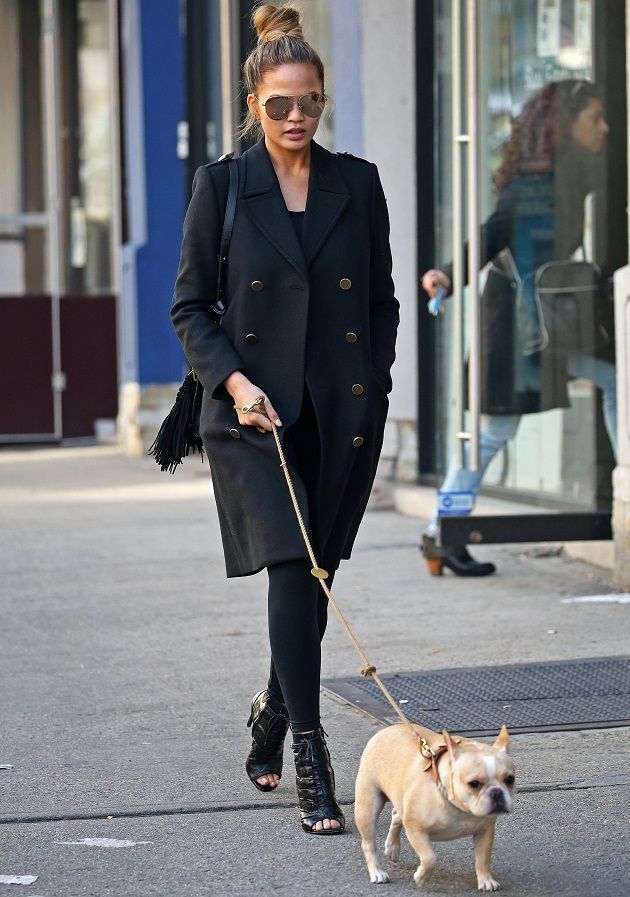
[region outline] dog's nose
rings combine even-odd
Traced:
[[[490,788],[488,794],[491,807],[491,812],[499,813],[504,812],[508,812],[508,808],[505,795],[502,789],[498,787]]]

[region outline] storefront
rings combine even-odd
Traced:
[[[113,420],[117,409],[116,258],[118,235],[115,99],[116,23],[108,0],[4,0],[0,5],[0,29],[4,37],[0,71],[2,106],[1,152],[3,175],[0,187],[0,379],[5,391],[0,408],[0,442],[46,441],[93,436],[99,421]]]
[[[614,464],[615,400],[613,273],[627,262],[627,155],[625,13],[622,0],[487,0],[434,4],[428,45],[426,4],[418,4],[419,270],[446,268],[456,285],[438,317],[420,316],[420,469],[423,482],[439,485],[452,461],[456,467],[482,469],[490,458],[483,488],[498,496],[567,513],[608,512],[612,501],[611,475]],[[474,477],[449,478],[453,491],[475,492]]]

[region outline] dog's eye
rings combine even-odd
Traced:
[[[481,782],[478,780],[473,780],[468,783],[469,787],[474,790],[478,790],[481,786]]]
[[[505,777],[504,781],[507,786],[510,787],[514,785],[515,779],[514,775],[509,774]]]

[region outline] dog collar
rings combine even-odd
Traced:
[[[436,785],[441,784],[438,768],[439,759],[447,752],[447,747],[444,743],[432,748],[423,738],[420,749],[422,755],[427,761],[424,767],[424,771],[431,771],[432,776]]]
[[[438,791],[444,800],[449,803],[461,812],[467,812],[449,793],[439,774],[438,764],[440,759],[448,750],[446,744],[441,744],[433,748],[422,738],[421,749],[421,754],[427,761],[424,768],[426,772],[430,771]]]

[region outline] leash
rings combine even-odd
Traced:
[[[325,581],[329,575],[328,571],[319,566],[299,507],[292,480],[276,426],[271,420],[273,433],[285,478],[302,535],[312,565],[311,574],[317,579],[329,602],[363,663],[360,673],[365,678],[371,677],[377,685],[402,722],[419,744],[421,754],[429,762],[425,769],[431,768],[436,785],[439,781],[437,761],[446,750],[446,746],[435,751],[413,726],[377,673],[376,667],[370,662]],[[252,410],[257,403],[243,407]]]

